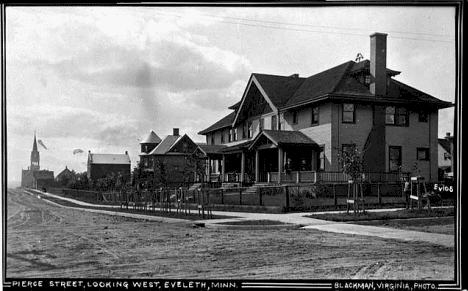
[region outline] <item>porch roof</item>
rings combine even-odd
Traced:
[[[224,145],[212,145],[202,144],[198,144],[198,148],[206,155],[221,154],[221,151],[228,146]]]
[[[252,142],[252,140],[246,140],[248,141],[238,143],[234,145],[227,147],[222,150],[222,153],[230,153],[243,150],[244,149],[248,149]]]
[[[273,144],[277,146],[288,145],[292,145],[309,146],[318,147],[319,145],[302,132],[298,131],[269,130],[264,130],[258,134],[252,142],[249,148],[250,149],[254,148],[258,143],[263,136],[270,140]]]

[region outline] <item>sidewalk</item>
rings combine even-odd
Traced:
[[[374,236],[389,239],[393,239],[405,241],[418,241],[431,243],[448,247],[454,247],[455,237],[450,235],[414,231],[382,227],[335,222],[306,217],[304,216],[312,214],[311,212],[277,214],[257,213],[235,212],[213,211],[213,215],[227,216],[233,219],[210,219],[191,221],[180,219],[161,217],[142,214],[125,213],[112,211],[113,208],[120,208],[120,206],[98,205],[83,202],[35,190],[36,195],[44,195],[72,202],[84,206],[105,208],[109,208],[109,211],[105,210],[77,208],[71,207],[71,208],[95,212],[149,220],[176,223],[174,222],[195,224],[202,223],[209,227],[212,226],[221,227],[219,223],[246,220],[265,220],[278,221],[283,223],[299,225],[301,229],[305,230],[312,229],[323,231],[355,235]],[[400,209],[379,209],[377,210],[367,210],[370,211],[394,211]],[[313,214],[327,213],[337,211],[330,211],[328,212],[317,212]]]

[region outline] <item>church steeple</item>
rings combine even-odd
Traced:
[[[39,170],[40,168],[40,159],[39,152],[37,146],[36,136],[36,132],[34,132],[34,137],[33,148],[31,152],[31,164],[30,169],[34,171],[35,170]]]

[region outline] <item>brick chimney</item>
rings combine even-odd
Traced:
[[[375,95],[380,96],[385,96],[387,93],[387,85],[386,62],[387,38],[387,34],[381,33],[376,33],[370,35],[370,92]]]
[[[173,128],[173,136],[179,136],[179,128]]]

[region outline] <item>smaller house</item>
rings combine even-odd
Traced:
[[[131,165],[131,161],[127,151],[125,151],[125,154],[93,154],[90,150],[88,154],[87,169],[87,174],[89,179],[93,181],[103,178],[112,173],[117,174],[121,174],[124,181],[130,181]]]
[[[62,185],[66,186],[68,183],[77,181],[76,180],[76,174],[74,171],[70,171],[66,166],[64,170],[57,175],[55,179],[60,185]]]
[[[152,170],[154,171],[154,180],[156,184],[163,185],[181,186],[198,180],[201,178],[195,173],[204,171],[203,165],[198,165],[200,161],[196,158],[195,153],[198,147],[187,134],[180,136],[178,127],[173,129],[173,134],[167,136],[148,154],[151,159]],[[196,170],[198,166],[199,171]]]
[[[438,138],[438,160],[439,176],[439,180],[443,180],[445,178],[449,177],[453,177],[453,164],[452,160],[453,146],[453,138],[448,131],[445,138]]]

